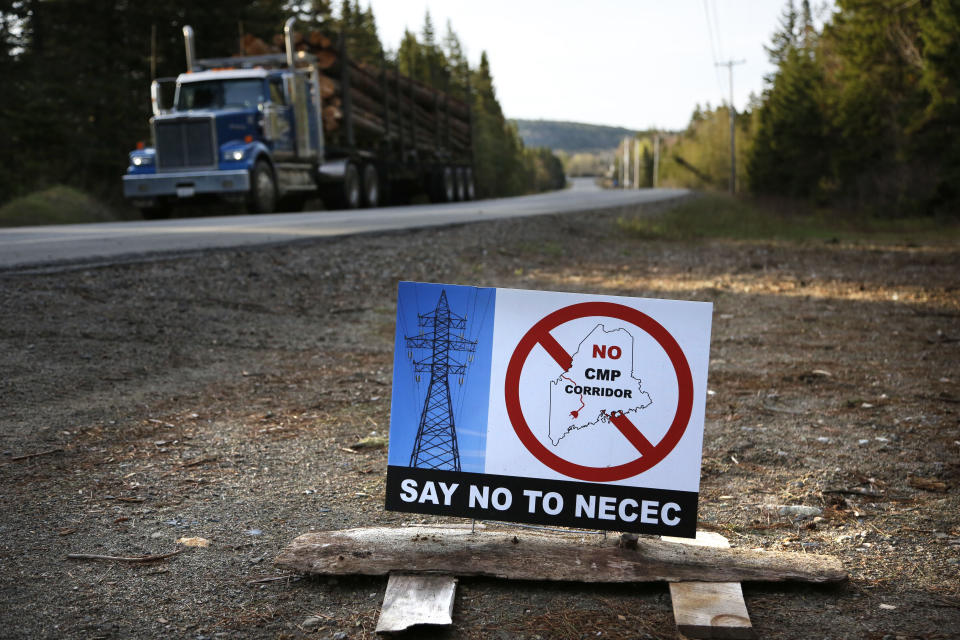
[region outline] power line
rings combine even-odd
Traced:
[[[719,69],[716,68],[719,60],[717,54],[713,29],[714,29],[710,14],[709,4],[709,0],[703,0],[703,4],[710,46],[711,54],[715,69],[715,76],[717,83],[719,92],[722,97],[723,93],[723,87],[720,75]]]
[[[716,0],[713,0],[713,9],[714,30],[717,40],[717,50],[719,56],[722,60],[725,56],[722,44],[722,32],[720,28],[718,16],[717,4]]]

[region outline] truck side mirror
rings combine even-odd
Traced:
[[[151,84],[151,101],[152,111],[155,116],[169,112],[172,108],[176,82],[176,78],[157,78]]]

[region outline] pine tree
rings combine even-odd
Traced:
[[[802,14],[799,20],[792,0],[784,10],[780,30],[774,34],[768,54],[778,69],[769,81],[763,104],[756,115],[758,122],[748,162],[749,181],[752,190],[759,193],[806,197],[815,194],[825,173],[824,149],[827,138],[827,125],[823,102],[823,74],[817,62],[815,49],[816,37],[807,0],[803,2]]]
[[[787,52],[764,104],[757,115],[759,124],[748,166],[751,188],[756,192],[799,197],[814,196],[823,172],[823,149],[825,141],[825,123],[820,101],[822,90],[822,77],[818,68],[802,49],[794,48]]]
[[[450,77],[450,90],[452,94],[462,99],[466,99],[468,91],[470,69],[459,38],[453,29],[452,24],[448,19],[446,27],[446,33],[443,40],[443,52],[446,58]]]
[[[937,158],[936,180],[925,204],[928,211],[951,212],[956,216],[960,199],[960,66],[957,62],[960,58],[960,2],[948,0],[933,0],[929,12],[920,17],[920,23],[924,63],[920,85],[929,97],[923,111],[917,118],[912,129],[916,137],[914,152],[919,158]]]
[[[429,9],[425,14],[424,21],[421,31],[421,48],[425,70],[424,81],[434,88],[445,90],[447,81],[447,66],[445,57],[436,41],[436,35]]]
[[[395,61],[400,72],[407,76],[421,81],[425,81],[425,75],[426,63],[421,46],[415,35],[406,29],[397,51]]]
[[[798,23],[798,14],[793,0],[788,0],[779,20],[779,28],[773,35],[771,39],[771,45],[764,47],[772,64],[778,67],[785,61],[789,51],[797,47],[798,41],[797,27]]]
[[[911,143],[908,128],[927,100],[919,84],[923,63],[920,45],[918,20],[925,10],[919,4],[885,0],[869,3],[852,0],[838,0],[838,11],[824,33],[823,42],[831,57],[825,59],[831,100],[831,118],[836,134],[831,155],[836,178],[844,192],[860,204],[874,206],[891,212],[908,210],[915,205],[911,193],[928,179],[929,168],[909,159]]]

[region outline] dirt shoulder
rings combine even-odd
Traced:
[[[836,588],[745,584],[746,602],[760,637],[772,637],[948,638],[960,635],[960,459],[960,295],[956,286],[960,247],[716,242],[661,242],[632,239],[616,220],[650,213],[631,209],[327,240],[278,248],[213,252],[208,255],[46,274],[0,274],[0,637],[371,638],[386,582],[382,579],[251,581],[280,574],[270,563],[280,548],[301,532],[411,521],[382,509],[386,449],[353,449],[359,438],[388,431],[396,282],[410,280],[712,301],[714,317],[701,496],[701,526],[723,532],[734,546],[838,555],[851,574],[851,582]],[[666,586],[610,587],[462,580],[449,638],[674,638],[675,634]],[[206,537],[212,545],[147,564],[67,560],[69,553],[133,556],[173,551],[178,537]],[[782,516],[763,505],[808,505],[823,510],[817,520]]]

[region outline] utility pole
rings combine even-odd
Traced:
[[[450,391],[449,376],[458,376],[461,385],[468,364],[459,362],[451,356],[455,352],[474,353],[478,341],[467,340],[463,335],[467,321],[465,316],[460,316],[450,311],[445,291],[441,295],[436,307],[432,312],[418,315],[419,336],[406,336],[407,356],[413,359],[413,349],[427,349],[428,353],[425,358],[413,361],[417,382],[421,373],[430,373],[429,384],[421,415],[415,443],[410,459],[410,467],[457,471],[461,470],[458,446]],[[452,330],[458,330],[460,335],[453,335]],[[468,362],[474,357],[469,356]]]
[[[730,97],[729,107],[730,121],[730,181],[729,188],[730,194],[734,194],[736,186],[736,170],[735,147],[735,111],[733,99],[733,68],[735,65],[744,64],[746,60],[731,60],[724,62],[716,63],[716,66],[727,66],[729,73]]]
[[[628,178],[629,152],[629,138],[623,138],[623,150],[621,162],[621,173],[622,177],[621,182],[621,188],[625,189],[627,188]]]
[[[657,189],[658,183],[659,159],[660,155],[660,136],[658,132],[654,137],[653,166],[652,186]]]
[[[634,189],[640,189],[641,177],[641,147],[640,140],[634,137]]]

